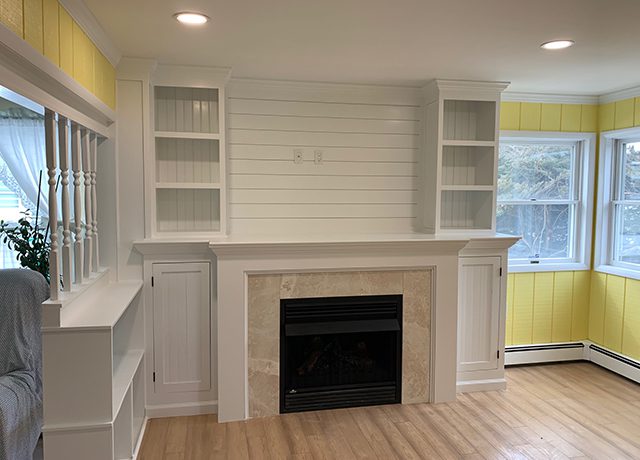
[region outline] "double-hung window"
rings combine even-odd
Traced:
[[[592,201],[591,197],[595,140],[593,134],[567,133],[502,132],[500,142],[498,174],[497,232],[518,236],[522,239],[509,250],[509,266],[512,271],[572,270],[589,268]]]
[[[600,172],[599,205],[597,223],[599,242],[596,248],[597,270],[636,278],[640,278],[640,128],[603,133],[601,147],[603,154]]]

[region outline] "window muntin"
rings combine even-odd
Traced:
[[[580,232],[582,205],[580,198],[582,194],[583,146],[581,141],[541,140],[528,141],[501,140],[498,173],[497,232],[521,236],[521,240],[509,250],[509,265],[559,264],[580,262],[581,257]]]

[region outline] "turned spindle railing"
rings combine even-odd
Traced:
[[[50,256],[51,300],[58,300],[62,285],[62,291],[71,291],[74,285],[81,284],[99,270],[96,173],[97,161],[98,134],[52,111],[47,109],[45,115],[46,160],[49,191],[49,223],[51,231],[50,241],[51,245]],[[61,209],[62,222],[60,228],[58,222],[58,209]],[[57,186],[61,188],[60,193],[56,191]],[[71,190],[74,198],[71,204]],[[73,204],[73,217],[70,211]],[[71,164],[71,174],[68,168]]]

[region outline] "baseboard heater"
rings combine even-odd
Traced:
[[[586,346],[581,342],[574,343],[547,344],[513,347],[508,347],[504,350],[506,354],[517,352],[523,352],[536,351],[549,350],[568,349],[579,348],[583,348]]]
[[[588,361],[636,382],[640,383],[640,362],[587,341],[582,342],[530,345],[507,347],[505,351],[505,366],[517,365],[575,361]]]
[[[632,367],[636,369],[640,370],[640,363],[634,361],[626,357],[610,351],[593,344],[592,343],[589,347],[590,350],[600,353],[608,357],[616,360],[624,364]]]

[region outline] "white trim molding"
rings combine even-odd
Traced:
[[[543,103],[577,104],[584,104],[595,105],[599,103],[599,97],[592,95],[572,95],[536,93],[505,91],[502,95],[502,102],[520,102]]]
[[[613,261],[614,219],[614,211],[612,203],[615,198],[615,182],[614,178],[616,165],[615,156],[620,141],[640,138],[640,127],[635,127],[601,133],[599,151],[599,168],[598,173],[599,181],[597,194],[596,223],[596,243],[594,247],[594,271],[601,272],[640,280],[640,269],[628,264],[617,263]]]
[[[112,41],[99,22],[84,2],[83,0],[58,0],[62,5],[83,30],[96,46],[113,66],[117,66],[122,56],[122,54]]]

